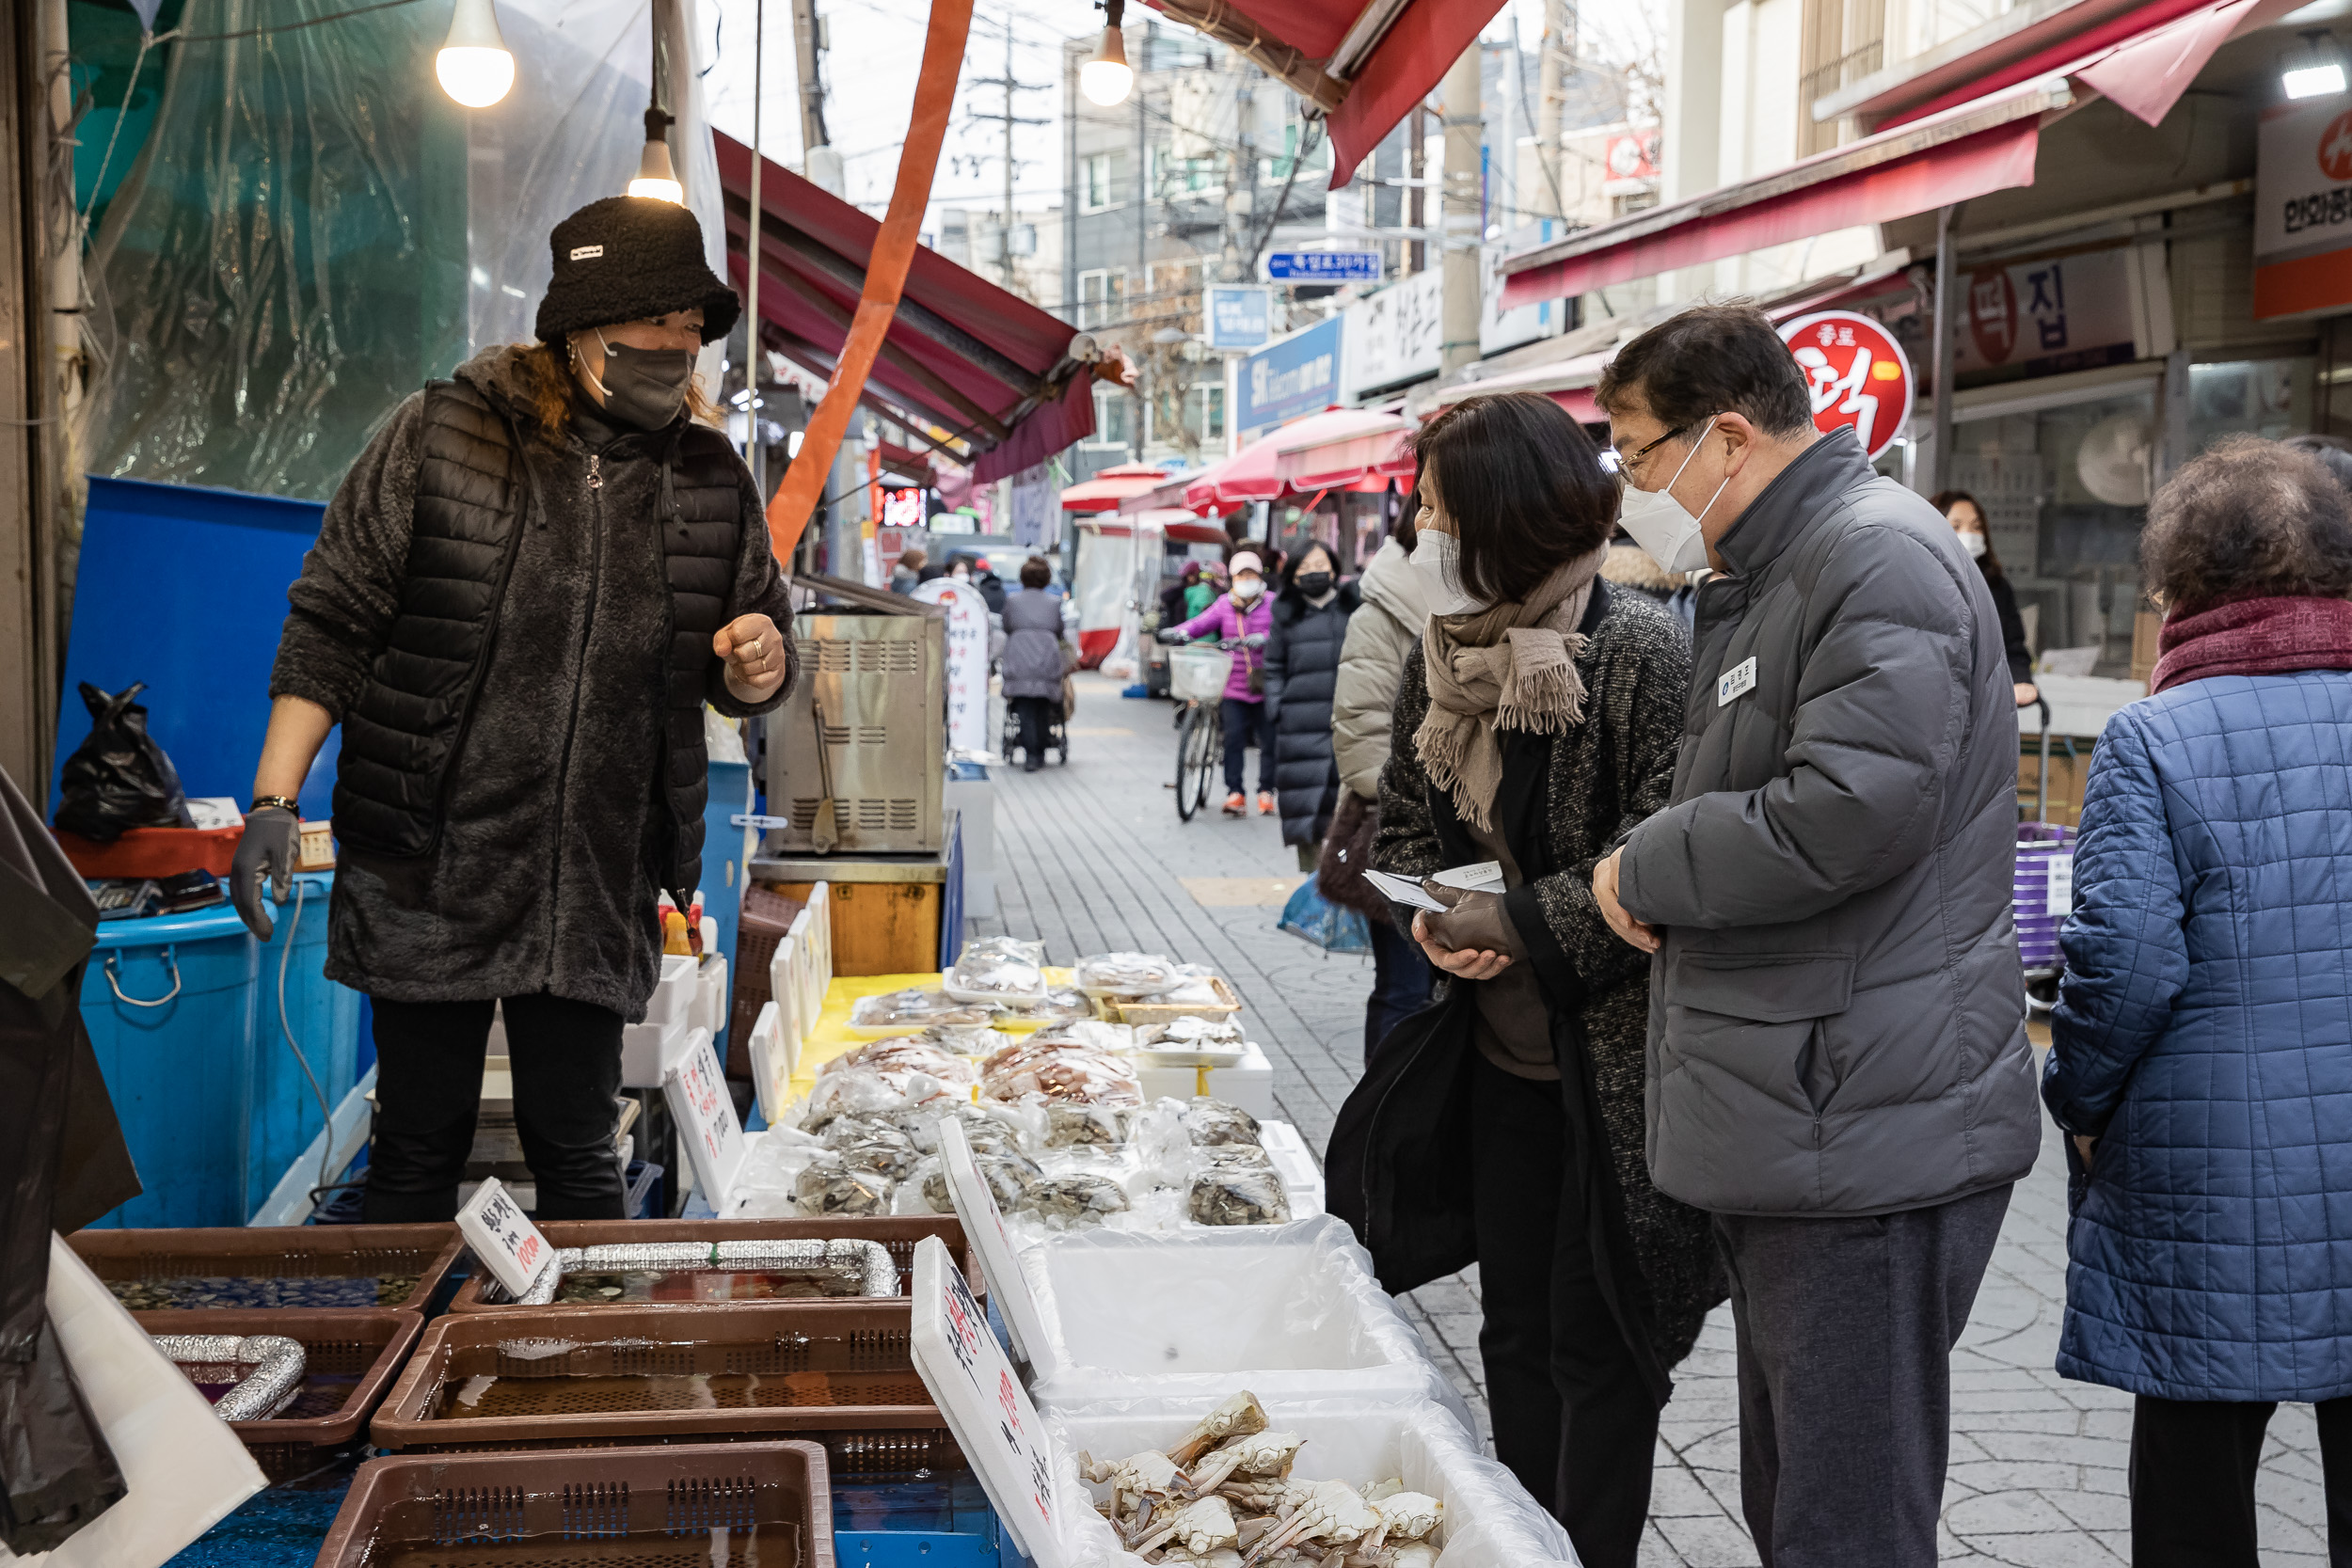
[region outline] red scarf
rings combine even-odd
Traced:
[[[2352,600],[2308,596],[2271,596],[2233,601],[2191,614],[2176,613],[2166,620],[2159,636],[2160,657],[2152,674],[2151,693],[2193,680],[2217,675],[2292,673],[2314,670],[2352,670]]]

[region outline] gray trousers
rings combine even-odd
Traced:
[[[1728,1270],[1736,1324],[1740,1418],[1742,1505],[1763,1568],[1933,1568],[1949,1438],[1949,1354],[1965,1324],[2010,1199],[2006,1186],[1945,1204],[1868,1218],[1715,1216],[1716,1235]]]

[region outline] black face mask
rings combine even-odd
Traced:
[[[603,342],[605,357],[602,376],[587,378],[600,383],[605,398],[602,412],[617,422],[648,431],[663,429],[674,421],[682,409],[693,371],[694,355],[684,350],[654,350]]]
[[[1311,598],[1319,597],[1331,590],[1333,578],[1329,572],[1311,572],[1299,574],[1295,579],[1296,586],[1302,594]]]

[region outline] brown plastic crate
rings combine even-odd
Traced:
[[[738,928],[736,960],[731,975],[733,999],[731,1006],[726,1076],[750,1078],[749,1037],[762,1006],[771,999],[770,970],[775,950],[805,905],[758,883],[746,883]]]
[[[300,1341],[306,1353],[305,1386],[286,1411],[274,1418],[230,1423],[265,1473],[275,1481],[304,1473],[327,1453],[360,1438],[368,1418],[389,1389],[424,1327],[421,1312],[405,1309],[284,1309],[138,1311],[132,1316],[149,1335],[280,1335]]]
[[[830,1475],[823,1449],[805,1441],[771,1442],[371,1460],[359,1467],[318,1557],[316,1568],[363,1568],[390,1561],[458,1568],[476,1562],[527,1568],[516,1550],[545,1541],[548,1554],[529,1560],[575,1568],[656,1568],[660,1565],[771,1562],[834,1568]],[[750,1551],[718,1554],[712,1535],[723,1528]],[[764,1527],[775,1532],[771,1544],[732,1532]]]
[[[390,1298],[329,1307],[308,1302],[186,1302],[186,1307],[231,1309],[374,1310],[405,1307],[422,1310],[457,1259],[463,1243],[453,1224],[131,1229],[87,1228],[68,1237],[69,1244],[100,1278],[108,1282],[159,1284],[174,1280],[414,1277],[414,1285]],[[179,1302],[126,1301],[133,1307],[182,1309]]]
[[[1148,999],[1122,1003],[1109,998],[1097,999],[1096,1009],[1105,1021],[1138,1026],[1169,1023],[1182,1017],[1228,1018],[1239,1013],[1242,1004],[1236,992],[1221,975],[1211,976],[1212,988],[1220,1000],[1215,1005],[1167,1004]]]
[[[977,1259],[967,1244],[960,1223],[952,1214],[829,1218],[548,1222],[539,1227],[556,1248],[607,1244],[701,1241],[835,1239],[873,1240],[886,1246],[899,1268],[899,1294],[910,1292],[914,1250],[924,1237],[939,1236],[958,1259],[976,1294],[985,1296]],[[498,1298],[505,1292],[485,1272],[478,1271],[456,1291],[449,1309],[459,1313],[540,1311],[549,1307],[524,1307]],[[732,1309],[740,1306],[806,1306],[814,1303],[760,1303],[753,1304],[709,1304]],[[614,1308],[586,1307],[591,1311],[611,1311]]]
[[[370,1427],[373,1442],[387,1449],[445,1450],[527,1446],[582,1447],[604,1441],[719,1440],[731,1437],[822,1437],[827,1440],[902,1431],[931,1432],[945,1425],[911,1363],[909,1303],[901,1302],[533,1309],[447,1315],[434,1322]],[[462,1400],[473,1379],[471,1415],[437,1418],[446,1397]]]

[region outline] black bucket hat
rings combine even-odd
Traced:
[[[707,265],[701,225],[687,208],[659,198],[623,196],[599,199],[575,212],[556,226],[550,237],[553,263],[552,278],[536,314],[536,332],[542,341],[559,345],[572,332],[699,308],[706,313],[701,337],[705,344],[725,338],[740,314],[739,297]]]

